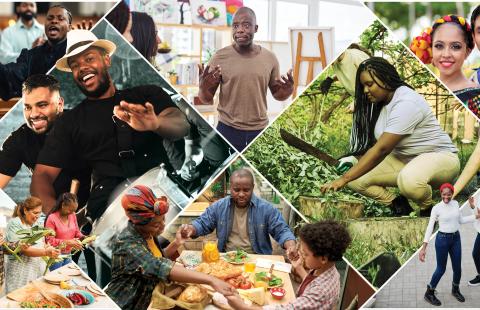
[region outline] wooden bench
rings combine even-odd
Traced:
[[[21,98],[13,98],[7,101],[1,100],[0,101],[0,120]]]

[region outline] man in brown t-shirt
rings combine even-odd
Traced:
[[[238,151],[242,151],[268,124],[266,90],[269,88],[274,98],[281,101],[285,100],[293,93],[293,79],[291,69],[285,75],[280,78],[278,61],[274,54],[259,45],[253,43],[254,34],[258,31],[255,14],[251,8],[242,7],[234,15],[232,27],[233,44],[217,51],[206,68],[200,67],[200,86],[199,97],[202,102],[211,102],[219,85],[220,89],[218,111],[219,115],[218,130]]]

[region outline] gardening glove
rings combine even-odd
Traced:
[[[326,79],[321,82],[320,86],[320,90],[323,95],[327,94],[331,86],[334,81],[334,79],[330,77],[327,77]]]
[[[339,163],[336,168],[337,172],[338,172],[342,174],[346,172],[353,166],[357,164],[358,162],[357,158],[354,156],[347,156],[349,157],[344,157],[339,160]]]

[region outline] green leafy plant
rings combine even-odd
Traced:
[[[370,281],[372,284],[376,283],[376,281],[378,274],[380,270],[380,265],[373,265],[375,266],[370,266],[367,271],[368,273],[368,277]]]

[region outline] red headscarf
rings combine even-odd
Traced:
[[[440,191],[441,193],[443,189],[448,188],[451,190],[452,194],[454,193],[454,188],[452,184],[448,183],[443,183],[440,187]]]
[[[157,198],[151,189],[142,185],[136,185],[127,191],[127,192],[122,198],[121,203],[130,221],[135,224],[142,225],[148,224],[155,216],[166,214],[169,208],[167,198],[164,196]]]

